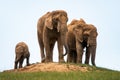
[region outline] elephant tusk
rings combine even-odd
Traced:
[[[58,28],[57,32],[60,32]]]
[[[89,47],[89,44],[87,44],[87,47]]]
[[[80,40],[81,44],[83,41],[84,40]]]

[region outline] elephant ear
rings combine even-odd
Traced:
[[[48,28],[52,30],[53,29],[52,20],[52,16],[48,16],[50,17],[46,18],[45,22],[45,26]]]

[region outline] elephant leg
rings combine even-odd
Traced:
[[[77,63],[82,63],[82,61],[83,49],[82,44],[78,41],[76,41],[76,45],[77,57]]]
[[[17,69],[18,61],[16,56],[15,61],[14,69]]]
[[[55,43],[55,42],[54,40],[51,44],[50,42],[50,54],[51,52],[50,58],[50,62],[53,62],[53,50]]]
[[[28,58],[27,56],[26,61],[27,66],[31,65],[29,63],[29,56]]]
[[[45,37],[44,42],[44,43],[46,54],[45,62],[50,62],[51,61],[51,57],[50,59],[51,56],[50,47],[50,42],[47,37],[46,39]]]
[[[63,56],[63,44],[61,40],[62,39],[58,39],[58,46],[59,58],[59,62],[65,62]]]
[[[50,62],[51,61],[50,56],[51,58],[50,47],[49,45],[45,47],[46,53],[46,57],[45,62]]]
[[[15,64],[14,69],[17,69],[18,63],[20,60],[22,56],[22,54],[20,53],[16,53]]]
[[[18,61],[16,61],[14,67],[14,69],[17,69]]]
[[[90,52],[90,47],[86,47],[86,55],[85,60],[85,64],[89,64]]]
[[[93,66],[96,66],[95,62],[96,50],[96,46],[92,46],[91,49],[91,61]]]
[[[24,58],[23,55],[19,61],[19,68],[22,68],[22,66]]]
[[[77,60],[77,52],[75,51],[73,51],[73,62],[76,63],[77,62],[76,58]]]
[[[45,57],[44,50],[44,46],[42,42],[40,46],[41,56],[41,62],[45,62]]]
[[[38,32],[38,40],[40,48],[41,54],[41,62],[45,62],[45,59],[44,48],[43,40],[41,34],[40,36]]]
[[[67,61],[68,63],[72,62],[72,54],[70,50],[67,56]]]

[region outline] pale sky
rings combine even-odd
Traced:
[[[30,63],[33,63],[40,62],[40,51],[37,39],[37,29],[36,27],[38,19],[47,12],[49,11],[58,10],[65,10],[68,14],[69,19],[68,24],[70,23],[72,19],[78,19],[82,18],[88,23],[92,24],[96,26],[98,31],[97,45],[96,60],[96,64],[98,67],[102,67],[111,69],[118,70],[120,71],[120,46],[119,48],[120,42],[119,44],[120,39],[119,35],[120,35],[120,9],[120,0],[0,0],[0,71],[6,70],[15,68],[14,67],[15,53],[15,46],[18,42],[23,41],[27,43],[31,54],[30,59]],[[55,45],[54,52],[54,61],[58,63],[58,54],[56,46]]]

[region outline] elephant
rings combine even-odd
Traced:
[[[59,62],[64,62],[63,51],[63,47],[65,47],[66,49],[65,40],[66,32],[68,31],[67,27],[67,23],[68,19],[67,12],[63,10],[54,10],[56,11],[48,12],[46,14],[39,18],[37,25],[37,31],[38,41],[41,53],[41,62],[53,62],[53,50],[56,40],[57,42],[58,46],[59,60],[58,58]],[[44,48],[46,53],[45,55],[44,53]]]
[[[68,31],[66,35],[66,43],[69,49],[68,52],[67,58],[68,62],[72,62],[77,63],[75,62],[80,63],[82,63],[82,56],[84,52],[84,50],[82,49],[86,48],[86,53],[85,64],[89,64],[90,53],[91,55],[91,59],[92,65],[96,66],[94,65],[96,65],[95,62],[96,46],[97,46],[97,38],[98,32],[97,34],[97,29],[94,25],[90,24],[86,24],[86,22],[82,19],[78,20],[73,20],[68,26]]]
[[[15,55],[16,53],[15,62],[14,69],[17,69],[18,66],[17,66],[19,62],[19,68],[22,68],[22,65],[25,58],[26,58],[26,63],[28,67],[30,65],[29,62],[30,53],[27,45],[25,42],[20,42],[16,45],[15,50]]]
[[[83,28],[85,23],[84,20],[81,19],[81,20],[76,20],[76,19],[72,20],[72,22],[68,25],[68,32],[66,33],[66,39],[65,42],[68,47],[68,49],[66,53],[64,56],[67,54],[67,62],[73,62],[73,63],[77,63],[76,38],[74,33],[75,31],[74,30],[75,27],[79,26],[78,28],[79,28],[79,30],[81,31],[80,36],[78,36],[82,38],[82,32],[83,32]],[[79,41],[82,42],[82,41]],[[78,31],[77,32],[78,32]],[[81,40],[81,39],[80,39]],[[80,57],[79,58],[80,58]]]
[[[97,35],[98,37],[97,29],[94,25],[90,24],[87,24],[86,28],[85,26],[84,29],[83,37],[83,41],[82,45],[83,43],[83,48],[86,48],[86,53],[85,64],[89,64],[89,59],[91,55],[91,62],[93,66],[96,66],[95,61],[96,52],[97,42]]]

